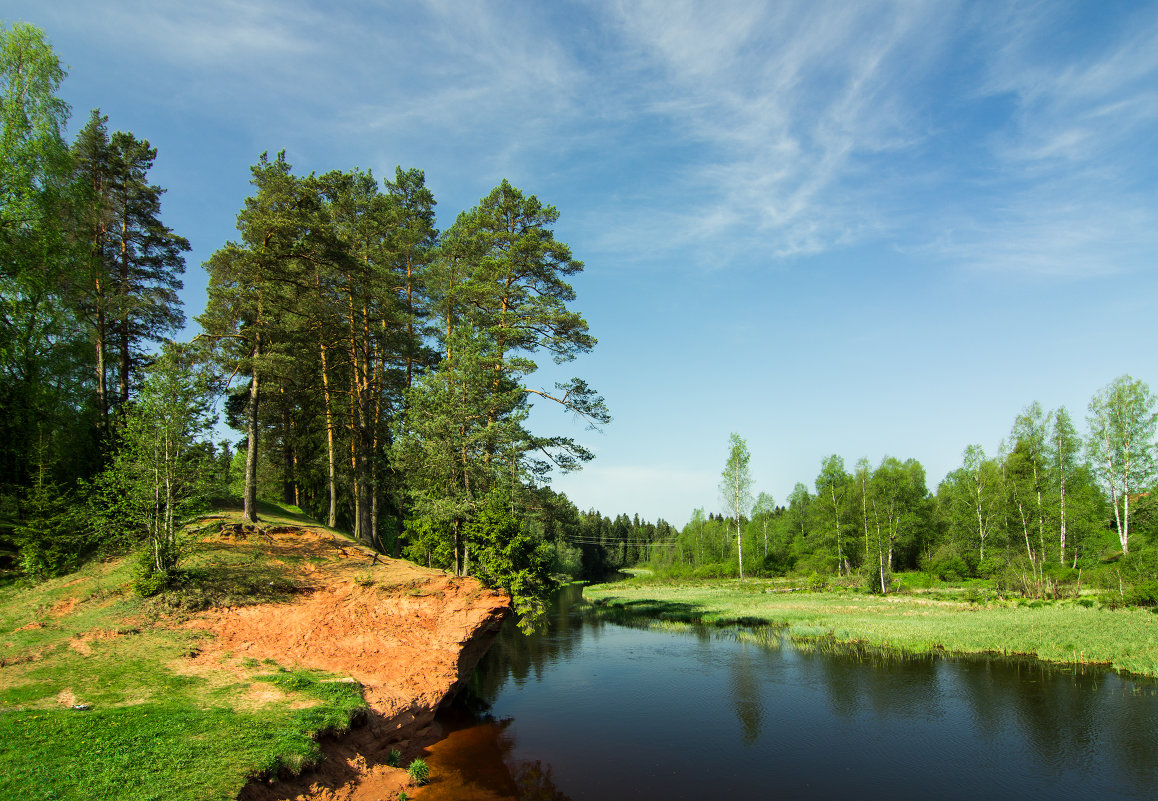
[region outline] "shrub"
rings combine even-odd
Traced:
[[[1151,581],[1141,582],[1131,587],[1125,594],[1125,604],[1133,606],[1150,607],[1154,607],[1158,606],[1158,580],[1149,580]]]
[[[429,768],[426,762],[420,758],[416,758],[410,764],[408,768],[408,775],[411,782],[417,786],[421,786],[426,784],[429,778]]]
[[[972,572],[968,563],[957,551],[952,545],[946,544],[940,546],[928,557],[922,560],[924,570],[942,580],[947,581],[959,581],[971,575]]]
[[[386,764],[390,767],[396,767],[400,766],[402,754],[398,749],[391,749],[386,759]]]

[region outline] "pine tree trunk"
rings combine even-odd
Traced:
[[[296,496],[294,474],[294,460],[292,444],[292,421],[289,408],[284,399],[285,392],[284,388],[279,388],[279,393],[282,397],[283,463],[283,502],[288,505],[294,505]]]
[[[120,372],[119,379],[120,401],[122,406],[127,405],[129,398],[130,340],[128,325],[129,314],[126,299],[130,293],[130,261],[128,249],[128,218],[127,199],[124,199],[121,218],[120,263],[120,283],[118,293],[122,307],[119,313],[119,332]]]
[[[244,496],[244,519],[254,523],[258,521],[257,506],[258,421],[259,399],[259,372],[255,361],[260,355],[260,334],[256,340],[254,355],[255,362],[252,372],[251,384],[247,408],[247,451]]]

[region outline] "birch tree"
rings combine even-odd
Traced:
[[[1057,495],[1058,507],[1059,561],[1064,564],[1066,560],[1069,514],[1067,508],[1067,495],[1077,469],[1081,446],[1081,441],[1074,427],[1069,414],[1064,406],[1050,413],[1049,440],[1047,446],[1047,452],[1051,467],[1051,473]]]
[[[763,558],[767,559],[769,552],[769,537],[768,532],[772,517],[776,509],[774,498],[769,492],[759,492],[752,510],[751,521],[759,520],[761,525],[764,546],[763,551]]]
[[[840,511],[851,480],[844,468],[843,458],[833,453],[822,462],[821,471],[816,480],[816,489],[819,497],[823,497],[826,504],[832,510],[834,535],[836,544],[838,575],[842,575],[848,566],[844,552]]]
[[[1139,493],[1156,476],[1155,432],[1158,421],[1155,410],[1158,400],[1145,383],[1124,374],[1095,394],[1089,404],[1087,449],[1091,463],[1110,497],[1123,553],[1129,553],[1131,495]]]
[[[193,367],[190,358],[171,345],[149,370],[140,394],[126,417],[112,469],[115,484],[123,489],[128,521],[146,532],[151,554],[152,572],[164,577],[177,566],[179,555],[177,532],[191,513],[202,505],[208,488],[206,451],[198,447],[214,422],[210,409],[208,383]]]
[[[742,524],[743,518],[752,503],[751,487],[752,483],[749,470],[750,454],[745,441],[736,433],[731,433],[729,444],[729,455],[721,477],[719,489],[725,508],[736,525],[736,537],[739,566],[739,579],[743,580]]]
[[[1025,408],[1016,418],[1010,437],[1013,449],[1019,451],[1024,457],[1032,482],[1028,488],[1030,497],[1024,500],[1033,525],[1037,532],[1038,548],[1038,556],[1043,565],[1046,560],[1045,535],[1045,505],[1043,499],[1043,492],[1047,480],[1046,471],[1046,420],[1039,403],[1035,401]]]

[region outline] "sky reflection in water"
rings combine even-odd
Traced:
[[[1127,680],[1106,672],[1053,669],[1037,663],[998,660],[886,659],[802,651],[765,633],[710,629],[670,632],[632,628],[582,617],[573,598],[564,599],[548,633],[531,637],[506,629],[476,674],[469,694],[439,718],[452,736],[430,749],[433,784],[423,795],[428,799],[693,799],[725,796],[795,799],[859,798],[1016,799],[1150,799],[1158,797],[1158,682]]]

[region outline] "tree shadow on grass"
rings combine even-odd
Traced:
[[[705,609],[702,604],[642,599],[643,600],[623,601],[610,600],[605,603],[596,603],[591,606],[591,614],[598,619],[616,621],[646,619],[690,623],[703,623]]]
[[[305,578],[289,575],[285,564],[275,561],[255,548],[222,552],[204,551],[190,558],[176,574],[160,600],[165,605],[190,611],[199,611],[214,607],[232,607],[291,601],[296,595],[314,588]]]

